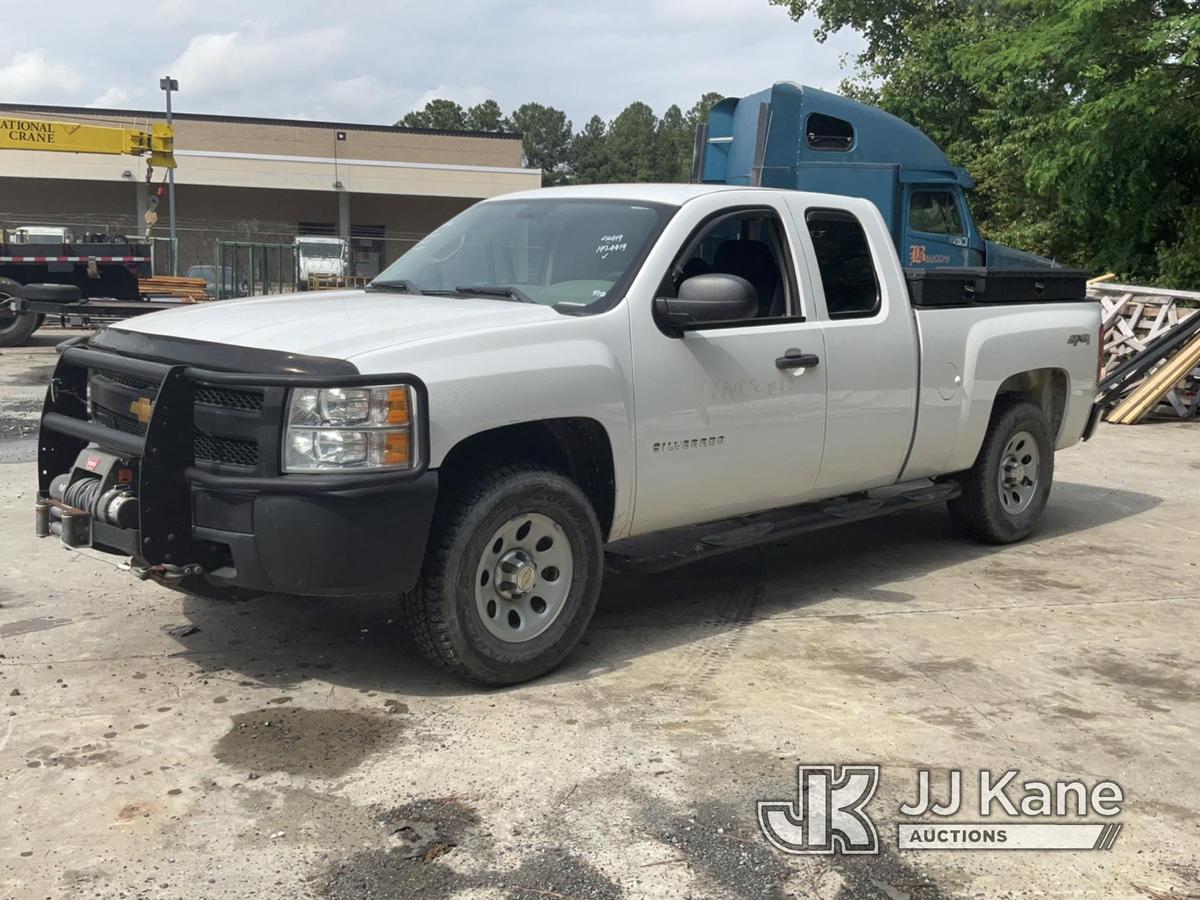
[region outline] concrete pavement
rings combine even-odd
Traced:
[[[1184,897],[1200,893],[1200,713],[1196,637],[1200,632],[1200,432],[1194,422],[1101,428],[1093,442],[1061,453],[1050,507],[1035,539],[999,550],[961,540],[939,508],[833,530],[647,578],[610,579],[585,643],[559,672],[527,686],[489,693],[467,687],[424,665],[406,645],[390,604],[265,598],[231,605],[193,599],[134,580],[114,562],[33,537],[35,420],[60,333],[49,330],[0,361],[0,897],[914,897]],[[1120,838],[1109,851],[898,851],[895,838],[899,804],[914,797],[917,769],[931,769],[939,787],[953,766],[973,785],[979,769],[1020,769],[1019,779],[1115,780],[1124,790]],[[879,790],[869,807],[884,848],[877,856],[787,856],[768,845],[756,826],[755,801],[795,799],[797,763],[871,763],[883,766]]]

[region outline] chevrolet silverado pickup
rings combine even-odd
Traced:
[[[1065,270],[903,269],[884,218],[868,200],[791,190],[715,185],[604,185],[516,193],[474,205],[423,239],[364,289],[256,298],[191,306],[122,322],[64,347],[47,392],[40,434],[37,530],[64,543],[130,557],[134,573],[194,594],[390,595],[399,599],[412,641],[427,657],[480,684],[514,683],[545,673],[568,656],[592,617],[606,568],[643,573],[761,542],[927,504],[945,503],[955,524],[971,538],[1002,544],[1031,534],[1048,500],[1056,451],[1078,442],[1093,426],[1101,316],[1079,273]]]

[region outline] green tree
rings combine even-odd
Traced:
[[[702,95],[689,110],[685,117],[685,123],[690,132],[694,135],[696,128],[707,120],[713,106],[725,97],[721,94],[716,92],[709,92]]]
[[[905,0],[898,4],[872,0],[773,0],[797,18],[810,12],[819,19],[818,40],[845,26],[862,32],[866,42],[846,92],[878,104],[927,131],[955,162],[968,167],[979,184],[972,206],[989,236],[1096,270],[1112,270],[1129,279],[1158,280],[1179,287],[1200,287],[1200,51],[1200,12],[1192,0]]]
[[[655,134],[654,163],[654,180],[665,182],[686,182],[690,175],[690,165],[694,140],[692,131],[688,127],[684,114],[677,105],[671,105],[658,121]]]
[[[465,113],[465,124],[468,130],[491,132],[498,132],[503,130],[503,113],[498,103],[493,99],[488,99],[467,109]]]
[[[584,184],[607,183],[614,181],[612,164],[606,123],[597,115],[593,115],[578,134],[572,138],[568,153],[569,182],[575,184]]]
[[[608,135],[614,180],[620,182],[642,182],[654,180],[656,172],[655,152],[657,121],[652,109],[644,102],[634,102],[625,108],[612,122],[608,130]]]
[[[466,114],[462,106],[453,101],[445,99],[434,99],[429,101],[423,109],[410,111],[395,124],[404,127],[433,129],[451,131],[468,130]]]
[[[563,111],[536,103],[526,103],[516,109],[505,122],[506,129],[521,132],[525,164],[530,167],[541,168],[543,175],[543,184],[547,186],[563,183],[566,177],[568,149],[572,138],[572,125]]]

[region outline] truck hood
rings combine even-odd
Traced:
[[[566,318],[549,307],[497,299],[422,296],[379,291],[350,290],[312,292],[201,303],[139,317],[109,327],[134,334],[147,334],[349,360],[379,350],[462,334],[559,321]]]

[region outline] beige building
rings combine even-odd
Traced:
[[[214,264],[217,240],[291,245],[297,235],[339,235],[350,240],[352,274],[371,276],[440,223],[478,200],[541,185],[540,171],[523,167],[520,137],[509,134],[440,132],[385,126],[175,113],[176,213],[180,273],[195,264]],[[65,226],[76,234],[92,232],[133,235],[146,233],[144,218],[167,173],[156,169],[148,187],[145,161],[137,157],[22,151],[0,152],[0,229],[26,225]],[[0,103],[0,116],[141,126],[164,121],[162,113]],[[165,190],[158,202],[154,238],[167,237],[168,208]],[[160,252],[158,270],[164,271],[165,252]]]

